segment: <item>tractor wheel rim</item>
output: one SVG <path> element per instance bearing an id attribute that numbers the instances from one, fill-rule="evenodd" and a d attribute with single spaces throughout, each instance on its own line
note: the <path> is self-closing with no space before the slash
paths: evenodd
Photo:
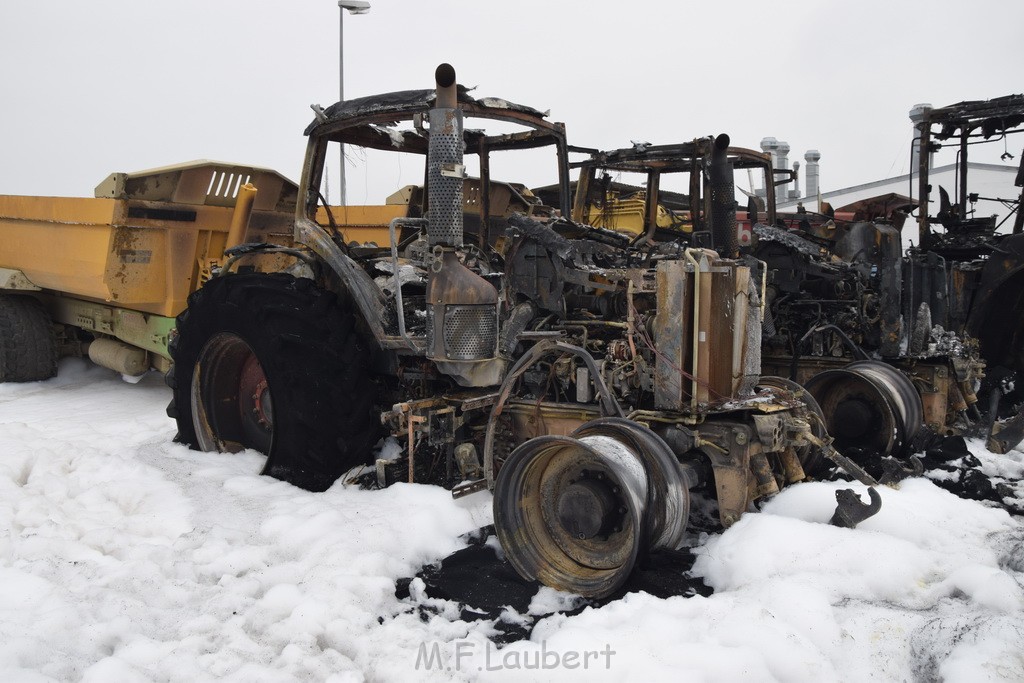
<path id="1" fill-rule="evenodd" d="M 194 368 L 191 396 L 193 421 L 198 444 L 202 450 L 236 452 L 248 447 L 269 455 L 274 433 L 273 402 L 267 378 L 258 358 L 250 346 L 239 336 L 229 333 L 220 333 L 210 338 L 201 351 Z"/>

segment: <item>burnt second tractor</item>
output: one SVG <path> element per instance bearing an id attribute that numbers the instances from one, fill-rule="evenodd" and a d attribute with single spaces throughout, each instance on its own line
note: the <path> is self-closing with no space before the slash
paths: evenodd
<path id="1" fill-rule="evenodd" d="M 1024 120 L 1020 95 L 984 102 L 967 102 L 927 112 L 920 123 L 921 145 L 934 152 L 940 144 L 959 146 L 959 187 L 953 201 L 942 187 L 937 214 L 929 205 L 929 165 L 922 162 L 919 201 L 890 195 L 861 201 L 831 216 L 801 212 L 784 216 L 776 214 L 772 190 L 759 199 L 753 190 L 734 243 L 726 243 L 723 253 L 754 256 L 749 262 L 764 273 L 764 314 L 761 339 L 761 371 L 800 383 L 815 400 L 836 448 L 878 477 L 892 479 L 919 470 L 913 454 L 946 448 L 945 436 L 988 434 L 987 445 L 995 453 L 1005 453 L 1022 439 L 1024 422 L 1013 380 L 1021 365 L 1019 350 L 1020 289 L 1020 199 L 999 199 L 1016 217 L 1013 234 L 997 234 L 995 217 L 975 217 L 967 207 L 979 197 L 968 191 L 966 149 L 985 140 L 998 143 Z M 645 144 L 592 154 L 581 163 L 573 217 L 635 236 L 635 243 L 656 239 L 699 245 L 708 240 L 716 205 L 712 174 L 714 146 L 709 138 L 659 147 Z M 768 154 L 730 146 L 724 153 L 733 172 L 754 175 L 769 189 L 777 172 Z M 901 232 L 904 217 L 917 208 L 921 247 L 903 250 Z M 963 441 L 951 440 L 950 453 L 963 452 Z"/>
<path id="2" fill-rule="evenodd" d="M 1017 94 L 986 101 L 964 102 L 923 112 L 917 125 L 920 164 L 912 181 L 916 197 L 866 199 L 846 207 L 853 220 L 809 214 L 790 215 L 782 226 L 759 229 L 755 255 L 768 264 L 770 325 L 764 340 L 764 366 L 801 382 L 818 399 L 839 450 L 905 456 L 928 448 L 950 435 L 984 435 L 990 452 L 1006 453 L 1024 438 L 1024 412 L 1013 380 L 1023 366 L 1020 351 L 1022 304 L 1022 197 L 985 198 L 1008 209 L 1000 225 L 995 215 L 983 216 L 973 210 L 980 195 L 971 191 L 967 149 L 983 143 L 1005 146 L 1009 137 L 1024 124 L 1024 98 Z M 943 147 L 957 149 L 957 184 L 951 196 L 944 187 L 933 187 L 929 157 Z M 914 211 L 918 225 L 917 246 L 903 249 L 903 220 Z M 1017 169 L 1016 187 L 1024 186 L 1024 170 Z M 996 229 L 1012 220 L 1012 233 Z"/>
<path id="3" fill-rule="evenodd" d="M 492 98 L 475 99 L 457 85 L 453 68 L 443 64 L 436 72 L 436 90 L 398 92 L 315 109 L 300 187 L 294 234 L 282 244 L 245 244 L 230 251 L 231 261 L 190 298 L 171 345 L 174 416 L 183 442 L 203 450 L 257 449 L 267 455 L 266 472 L 311 489 L 324 489 L 348 469 L 370 463 L 374 444 L 385 433 L 397 437 L 405 455 L 399 462 L 378 462 L 375 477 L 382 486 L 398 478 L 456 485 L 456 495 L 492 488 L 496 531 L 511 563 L 525 577 L 590 596 L 607 596 L 626 579 L 641 551 L 682 545 L 693 487 L 707 486 L 714 494 L 722 524 L 731 525 L 753 502 L 805 477 L 805 470 L 823 454 L 836 456 L 818 417 L 801 399 L 799 387 L 785 380 L 759 377 L 764 283 L 746 263 L 721 257 L 713 248 L 734 239 L 735 217 L 731 172 L 708 167 L 722 201 L 705 248 L 688 248 L 676 242 L 643 241 L 570 221 L 568 148 L 562 125 L 527 107 Z M 425 160 L 424 192 L 409 192 L 384 246 L 347 244 L 331 211 L 321 207 L 320 186 L 329 143 L 420 154 Z M 549 147 L 559 178 L 555 207 L 544 206 L 535 196 L 490 179 L 491 157 L 500 151 Z M 480 178 L 467 176 L 465 155 L 476 155 Z M 495 123 L 514 132 L 487 132 Z"/>

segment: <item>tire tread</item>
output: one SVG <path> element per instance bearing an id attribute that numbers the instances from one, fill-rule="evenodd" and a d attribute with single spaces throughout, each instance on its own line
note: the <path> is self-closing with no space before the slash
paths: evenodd
<path id="1" fill-rule="evenodd" d="M 0 382 L 29 382 L 47 379 L 56 375 L 57 367 L 57 353 L 56 340 L 50 316 L 39 302 L 30 296 L 1 293 L 0 298 Z"/>
<path id="2" fill-rule="evenodd" d="M 177 419 L 180 440 L 194 448 L 198 445 L 191 413 L 191 386 L 194 367 L 207 340 L 219 332 L 234 332 L 251 346 L 265 371 L 274 403 L 275 437 L 263 472 L 310 490 L 324 490 L 343 472 L 368 461 L 381 429 L 374 413 L 375 384 L 369 374 L 369 351 L 357 335 L 353 314 L 339 307 L 335 294 L 318 288 L 312 281 L 285 274 L 241 274 L 214 278 L 189 298 L 189 308 L 177 320 L 177 341 L 172 345 L 174 396 L 167 412 Z"/>

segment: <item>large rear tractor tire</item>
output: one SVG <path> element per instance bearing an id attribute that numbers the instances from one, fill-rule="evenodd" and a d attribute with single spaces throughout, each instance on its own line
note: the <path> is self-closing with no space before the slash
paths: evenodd
<path id="1" fill-rule="evenodd" d="M 57 346 L 52 323 L 49 315 L 37 300 L 29 296 L 1 293 L 0 298 L 0 382 L 28 382 L 49 379 L 57 374 Z"/>
<path id="2" fill-rule="evenodd" d="M 240 274 L 215 278 L 189 297 L 188 308 L 177 318 L 177 335 L 169 348 L 175 364 L 167 379 L 174 392 L 168 414 L 178 422 L 178 440 L 198 450 L 234 452 L 250 447 L 267 455 L 264 473 L 316 492 L 327 489 L 344 471 L 368 462 L 381 427 L 374 410 L 375 386 L 369 374 L 370 352 L 356 333 L 354 316 L 342 309 L 333 293 L 318 289 L 312 281 L 283 274 Z"/>

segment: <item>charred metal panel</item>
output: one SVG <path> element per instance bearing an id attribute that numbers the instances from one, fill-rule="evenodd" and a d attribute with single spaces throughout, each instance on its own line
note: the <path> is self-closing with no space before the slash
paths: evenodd
<path id="1" fill-rule="evenodd" d="M 444 311 L 443 335 L 444 353 L 446 359 L 468 361 L 494 358 L 497 339 L 497 317 L 494 304 L 477 304 L 475 305 L 446 305 Z"/>
<path id="2" fill-rule="evenodd" d="M 900 266 L 902 249 L 900 232 L 891 226 L 880 224 L 874 224 L 876 231 L 875 255 L 879 282 L 880 323 L 881 327 L 880 352 L 882 356 L 894 357 L 900 354 L 905 333 L 905 319 L 901 317 L 902 270 Z"/>
<path id="3" fill-rule="evenodd" d="M 743 338 L 735 343 L 743 351 L 738 363 L 734 364 L 733 395 L 743 397 L 751 395 L 761 375 L 761 342 L 763 334 L 762 308 L 760 291 L 761 281 L 748 269 L 743 269 L 739 274 L 736 296 L 738 310 L 742 312 L 737 318 L 742 321 L 742 327 L 737 327 L 737 333 Z"/>
<path id="4" fill-rule="evenodd" d="M 747 275 L 741 288 L 746 292 L 746 281 L 750 278 L 747 269 L 730 264 L 729 268 L 715 267 L 710 273 L 711 290 L 708 296 L 708 306 L 709 326 L 702 329 L 707 334 L 701 341 L 708 348 L 708 381 L 711 400 L 716 402 L 733 397 L 735 392 L 734 375 L 742 366 L 742 347 L 744 340 L 745 320 L 740 320 L 736 308 L 736 296 L 741 270 Z M 737 327 L 742 334 L 736 335 Z"/>
<path id="5" fill-rule="evenodd" d="M 694 364 L 692 372 L 693 386 L 694 408 L 703 410 L 712 400 L 711 374 L 712 343 L 720 341 L 710 334 L 712 322 L 712 293 L 713 275 L 711 271 L 711 264 L 706 252 L 700 258 L 695 274 L 696 285 L 694 293 L 696 326 L 693 334 L 694 356 Z"/>
<path id="6" fill-rule="evenodd" d="M 541 308 L 559 314 L 564 313 L 563 289 L 565 284 L 564 267 L 561 261 L 539 242 L 531 239 L 525 239 L 516 245 L 508 261 L 508 285 L 513 291 L 534 301 Z"/>
<path id="7" fill-rule="evenodd" d="M 654 385 L 655 407 L 666 410 L 684 410 L 688 392 L 684 390 L 683 369 L 687 367 L 690 356 L 690 334 L 692 318 L 692 304 L 688 279 L 692 282 L 692 274 L 688 275 L 686 264 L 675 260 L 660 262 L 657 267 L 657 304 L 658 312 L 654 320 L 654 337 L 659 353 L 656 360 Z"/>
<path id="8" fill-rule="evenodd" d="M 437 262 L 436 271 L 431 273 L 426 294 L 428 308 L 427 357 L 435 361 L 451 363 L 486 361 L 496 358 L 498 323 L 497 312 L 498 296 L 494 286 L 463 265 L 454 251 L 445 251 Z M 475 373 L 456 373 L 456 380 L 464 386 L 478 386 Z M 485 373 L 479 377 L 492 375 Z"/>
<path id="9" fill-rule="evenodd" d="M 953 264 L 948 274 L 949 310 L 949 324 L 951 329 L 959 334 L 963 334 L 966 329 L 968 319 L 974 304 L 975 294 L 979 286 L 982 267 L 982 262 L 974 261 L 970 262 L 957 262 Z"/>
<path id="10" fill-rule="evenodd" d="M 905 351 L 913 355 L 921 355 L 931 335 L 933 326 L 938 324 L 944 328 L 949 326 L 946 263 L 941 256 L 931 252 L 922 254 L 912 254 L 904 261 L 905 277 L 905 286 L 903 290 L 903 313 L 908 329 L 908 345 Z"/>

